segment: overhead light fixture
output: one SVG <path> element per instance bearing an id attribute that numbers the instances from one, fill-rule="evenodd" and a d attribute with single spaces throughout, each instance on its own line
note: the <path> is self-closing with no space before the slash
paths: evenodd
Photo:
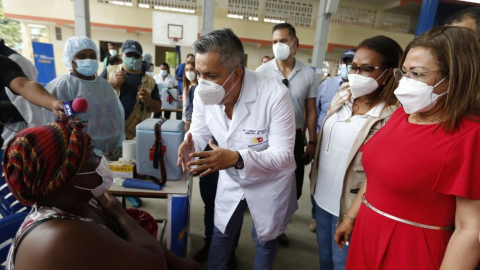
<path id="1" fill-rule="evenodd" d="M 468 2 L 473 3 L 480 4 L 480 0 L 460 0 L 458 1 L 464 2 Z"/>

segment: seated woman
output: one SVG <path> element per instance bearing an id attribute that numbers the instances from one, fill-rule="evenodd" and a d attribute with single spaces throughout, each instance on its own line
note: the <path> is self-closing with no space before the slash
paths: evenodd
<path id="1" fill-rule="evenodd" d="M 54 96 L 60 100 L 69 101 L 81 97 L 87 100 L 89 106 L 86 112 L 75 116 L 80 120 L 87 122 L 85 130 L 92 138 L 92 143 L 97 153 L 104 153 L 112 159 L 118 159 L 121 153 L 122 141 L 126 139 L 124 133 L 125 119 L 124 110 L 122 105 L 114 90 L 108 81 L 95 75 L 98 69 L 98 50 L 94 42 L 89 37 L 71 37 L 66 42 L 63 57 L 63 63 L 71 72 L 58 77 L 46 85 L 46 89 Z M 49 123 L 55 121 L 57 117 L 51 112 L 44 109 L 44 123 Z"/>
<path id="2" fill-rule="evenodd" d="M 178 258 L 170 252 L 162 248 L 153 237 L 125 212 L 120 203 L 106 191 L 114 180 L 105 158 L 94 154 L 90 136 L 82 131 L 83 125 L 79 122 L 69 122 L 61 120 L 51 124 L 22 130 L 10 141 L 5 150 L 3 167 L 7 183 L 12 193 L 22 204 L 34 206 L 25 220 L 12 244 L 7 260 L 6 270 L 35 269 L 39 270 L 72 269 L 113 269 L 199 269 L 195 262 Z"/>

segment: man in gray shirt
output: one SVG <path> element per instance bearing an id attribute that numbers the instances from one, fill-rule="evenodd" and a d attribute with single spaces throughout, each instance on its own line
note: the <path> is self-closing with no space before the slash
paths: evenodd
<path id="1" fill-rule="evenodd" d="M 316 86 L 313 69 L 295 59 L 295 55 L 299 47 L 298 39 L 294 27 L 287 23 L 282 23 L 274 26 L 272 33 L 273 52 L 276 58 L 268 62 L 257 68 L 256 71 L 277 78 L 290 89 L 290 95 L 293 103 L 296 126 L 296 137 L 294 149 L 294 154 L 297 167 L 295 172 L 297 193 L 297 201 L 301 196 L 305 169 L 305 165 L 311 162 L 314 157 L 315 147 L 317 142 L 316 129 L 317 122 L 316 99 Z M 302 129 L 308 128 L 309 140 L 306 150 L 304 150 L 304 142 Z M 290 243 L 288 239 L 283 233 L 278 239 L 280 244 L 286 246 Z"/>

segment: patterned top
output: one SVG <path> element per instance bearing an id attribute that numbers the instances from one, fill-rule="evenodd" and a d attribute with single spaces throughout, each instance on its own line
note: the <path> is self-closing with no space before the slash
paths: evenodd
<path id="1" fill-rule="evenodd" d="M 102 224 L 98 223 L 94 220 L 89 218 L 84 218 L 64 211 L 54 207 L 42 206 L 35 204 L 30 212 L 22 224 L 15 237 L 11 245 L 7 259 L 6 264 L 6 270 L 14 270 L 14 264 L 16 252 L 16 249 L 20 244 L 23 239 L 25 232 L 28 232 L 32 229 L 44 222 L 51 219 L 60 219 L 79 220 L 89 222 L 94 222 L 101 226 L 105 229 L 109 229 Z M 106 217 L 108 221 L 112 224 L 114 233 L 119 234 L 119 229 L 116 225 L 103 210 L 95 199 L 93 199 L 89 202 L 89 206 L 96 212 Z"/>

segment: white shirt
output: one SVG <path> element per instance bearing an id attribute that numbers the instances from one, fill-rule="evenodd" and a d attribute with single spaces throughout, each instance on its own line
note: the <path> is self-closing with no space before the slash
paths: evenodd
<path id="1" fill-rule="evenodd" d="M 288 79 L 288 86 L 294 108 L 296 129 L 304 128 L 305 116 L 304 118 L 305 103 L 306 99 L 316 97 L 317 84 L 316 83 L 313 69 L 296 59 L 294 68 L 287 79 Z M 256 69 L 257 72 L 260 72 L 277 79 L 281 81 L 285 78 L 281 72 L 275 59 L 272 60 L 264 64 Z"/>
<path id="2" fill-rule="evenodd" d="M 295 139 L 295 128 L 292 102 L 287 88 L 274 78 L 267 78 L 261 74 L 245 69 L 242 92 L 237 103 L 234 107 L 231 122 L 227 124 L 224 110 L 221 105 L 204 106 L 198 96 L 194 98 L 192 122 L 190 132 L 194 142 L 196 152 L 202 152 L 212 135 L 217 141 L 219 147 L 239 152 L 244 162 L 244 169 L 238 170 L 231 168 L 224 170 L 220 170 L 215 203 L 215 225 L 223 234 L 233 213 L 242 199 L 246 198 L 260 242 L 271 240 L 284 232 L 288 222 L 297 208 L 296 192 L 294 174 L 296 166 L 294 161 L 293 150 Z M 194 95 L 199 95 L 197 90 Z"/>
<path id="3" fill-rule="evenodd" d="M 350 152 L 356 137 L 370 115 L 371 117 L 379 117 L 384 105 L 383 103 L 376 106 L 363 115 L 356 115 L 352 116 L 352 101 L 347 101 L 338 111 L 334 113 L 325 121 L 320 148 L 320 152 L 318 168 L 319 168 L 317 181 L 314 198 L 318 206 L 324 210 L 335 216 L 339 216 L 341 196 L 344 182 L 345 175 L 349 165 L 347 163 Z"/>
<path id="4" fill-rule="evenodd" d="M 153 77 L 155 80 L 157 85 L 160 92 L 161 94 L 161 89 L 166 88 L 173 88 L 177 86 L 178 86 L 178 84 L 174 77 L 169 74 L 163 80 L 163 76 L 159 73 Z"/>

